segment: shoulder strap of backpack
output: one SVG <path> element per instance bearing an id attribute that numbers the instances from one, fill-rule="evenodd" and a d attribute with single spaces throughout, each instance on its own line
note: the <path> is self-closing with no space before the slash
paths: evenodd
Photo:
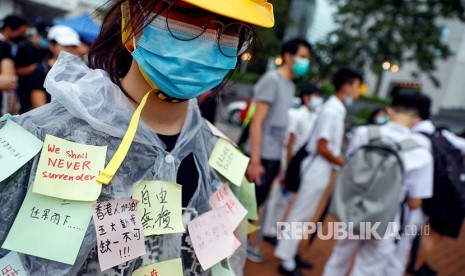
<path id="1" fill-rule="evenodd" d="M 410 139 L 406 139 L 398 143 L 397 144 L 401 152 L 402 151 L 407 151 L 411 150 L 415 148 L 419 148 L 420 146 L 417 142 L 409 138 Z"/>
<path id="2" fill-rule="evenodd" d="M 381 134 L 380 127 L 378 126 L 368 126 L 368 129 L 369 143 L 371 143 L 375 141 L 381 140 Z"/>

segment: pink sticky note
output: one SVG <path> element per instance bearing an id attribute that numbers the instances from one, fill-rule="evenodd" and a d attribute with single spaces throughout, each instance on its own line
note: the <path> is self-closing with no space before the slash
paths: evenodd
<path id="1" fill-rule="evenodd" d="M 238 147 L 236 143 L 234 142 L 221 131 L 215 126 L 208 121 L 206 121 L 209 128 L 213 135 L 223 138 L 227 140 L 233 145 L 236 147 Z"/>
<path id="2" fill-rule="evenodd" d="M 222 207 L 207 212 L 188 223 L 189 235 L 196 255 L 203 269 L 206 270 L 222 260 L 232 255 L 235 250 L 241 245 L 228 226 L 228 218 L 224 215 L 227 211 L 226 207 Z"/>
<path id="3" fill-rule="evenodd" d="M 93 205 L 93 219 L 95 226 L 97 238 L 98 254 L 101 271 L 102 271 L 130 260 L 146 254 L 145 249 L 143 228 L 140 217 L 137 210 L 138 201 L 130 199 L 120 199 L 97 203 Z"/>
<path id="4" fill-rule="evenodd" d="M 229 226 L 231 231 L 234 231 L 245 217 L 247 216 L 248 211 L 240 202 L 234 194 L 227 183 L 224 183 L 218 190 L 213 193 L 209 200 L 210 205 L 213 209 L 217 209 L 222 207 L 226 207 L 226 214 L 228 221 Z"/>

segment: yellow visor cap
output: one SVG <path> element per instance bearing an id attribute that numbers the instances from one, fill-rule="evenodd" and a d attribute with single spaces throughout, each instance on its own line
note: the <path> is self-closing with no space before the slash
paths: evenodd
<path id="1" fill-rule="evenodd" d="M 265 0 L 182 0 L 182 1 L 219 15 L 238 20 L 247 23 L 263 27 L 270 28 L 274 26 L 273 6 Z"/>
<path id="2" fill-rule="evenodd" d="M 364 95 L 367 94 L 368 90 L 368 86 L 366 84 L 362 84 L 360 87 L 359 91 L 360 93 L 360 95 Z"/>

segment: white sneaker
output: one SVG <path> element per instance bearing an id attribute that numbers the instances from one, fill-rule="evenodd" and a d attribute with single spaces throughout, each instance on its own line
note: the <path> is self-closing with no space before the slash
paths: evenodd
<path id="1" fill-rule="evenodd" d="M 253 262 L 258 263 L 263 263 L 265 260 L 265 258 L 263 254 L 260 250 L 260 249 L 250 245 L 249 243 L 247 246 L 247 259 L 248 259 Z"/>

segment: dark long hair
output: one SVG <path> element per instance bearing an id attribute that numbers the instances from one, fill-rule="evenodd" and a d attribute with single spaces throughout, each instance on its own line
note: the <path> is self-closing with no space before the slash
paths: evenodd
<path id="1" fill-rule="evenodd" d="M 128 0 L 117 0 L 107 13 L 103 21 L 100 33 L 91 46 L 88 55 L 88 60 L 91 68 L 96 69 L 101 69 L 107 72 L 111 80 L 120 86 L 120 79 L 126 75 L 131 65 L 132 59 L 131 53 L 125 47 L 122 40 L 122 14 L 121 10 L 122 6 L 125 2 L 129 3 L 130 24 L 126 27 L 132 29 L 128 36 L 128 40 L 140 33 L 145 25 L 156 17 L 152 14 L 144 11 L 152 11 L 159 0 L 148 1 Z"/>

